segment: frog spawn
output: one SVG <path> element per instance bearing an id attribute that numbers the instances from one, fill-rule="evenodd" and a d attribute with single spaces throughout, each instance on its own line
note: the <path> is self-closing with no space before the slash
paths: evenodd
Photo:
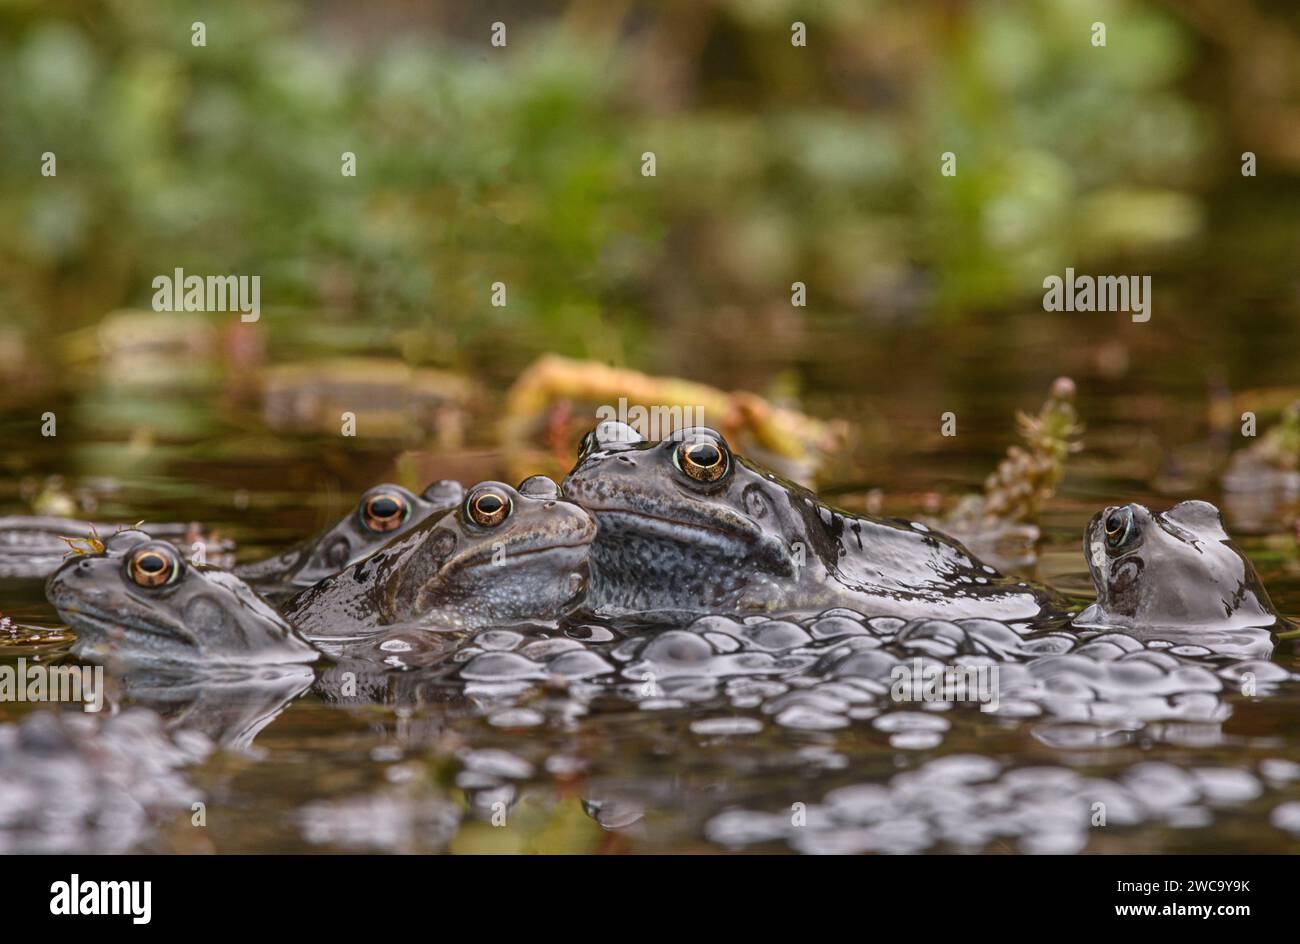
<path id="1" fill-rule="evenodd" d="M 161 819 L 189 811 L 202 794 L 186 782 L 179 769 L 201 761 L 213 750 L 210 740 L 192 731 L 167 734 L 161 717 L 145 709 L 134 709 L 110 716 L 71 712 L 35 711 L 18 723 L 0 724 L 0 854 L 123 853 L 151 840 Z"/>
<path id="2" fill-rule="evenodd" d="M 842 730 L 919 761 L 963 730 L 1025 725 L 1033 737 L 1052 747 L 1068 749 L 1122 745 L 1140 737 L 1183 744 L 1214 743 L 1231 709 L 1228 697 L 1250 682 L 1261 696 L 1291 681 L 1290 673 L 1270 661 L 1235 661 L 1201 647 L 1135 639 L 1123 633 L 1035 632 L 986 620 L 902 620 L 834 610 L 808 621 L 703 617 L 679 629 L 646 632 L 601 625 L 499 627 L 470 634 L 444 659 L 395 674 L 457 691 L 474 713 L 511 740 L 530 728 L 544 739 L 610 701 L 686 726 L 699 744 L 743 743 L 770 730 L 819 738 Z M 961 782 L 955 806 L 916 807 L 914 770 L 850 794 L 831 794 L 810 810 L 805 826 L 776 829 L 790 815 L 736 807 L 737 795 L 721 798 L 731 809 L 700 824 L 707 838 L 725 845 L 782 842 L 799 851 L 917 851 L 1013 840 L 1026 851 L 1074 851 L 1087 842 L 1091 803 L 1106 802 L 1112 826 L 1154 823 L 1191 827 L 1207 823 L 1218 803 L 1254 801 L 1269 780 L 1260 772 L 1252 789 L 1240 772 L 1193 772 L 1158 764 L 1144 769 L 1156 794 L 1188 797 L 1164 811 L 1133 785 L 1136 767 L 1113 779 L 1089 778 L 1062 767 L 1033 776 L 997 768 L 983 781 Z M 443 849 L 460 828 L 460 816 L 445 793 L 400 779 L 401 764 L 389 768 L 391 782 L 375 790 L 309 804 L 298 812 L 297 827 L 309 844 L 341 848 L 407 851 Z M 565 779 L 557 754 L 522 759 L 505 750 L 458 751 L 456 785 L 470 801 L 464 816 L 487 820 L 499 809 L 511 810 L 539 775 Z M 899 702 L 892 694 L 894 672 L 917 667 L 997 667 L 997 702 L 983 708 L 946 701 Z M 584 789 L 589 814 L 607 830 L 634 828 L 640 797 L 593 793 L 591 781 Z M 807 745 L 770 762 L 820 766 L 833 776 L 848 760 L 825 743 Z M 103 838 L 105 847 L 126 848 L 151 836 L 147 807 L 124 821 L 138 824 L 133 836 Z M 1300 808 L 1283 803 L 1274 817 L 1278 830 L 1300 830 Z M 1057 790 L 1026 786 L 1037 775 Z"/>
<path id="3" fill-rule="evenodd" d="M 466 814 L 430 776 L 427 767 L 418 761 L 407 761 L 386 767 L 386 784 L 373 791 L 313 802 L 300 809 L 297 817 L 302 835 L 310 844 L 355 850 L 407 853 L 444 852 L 456 836 L 466 816 L 504 823 L 523 794 L 520 785 L 535 775 L 533 764 L 505 750 L 495 748 L 465 749 L 458 752 L 459 769 L 454 786 L 463 791 L 470 808 Z M 548 760 L 548 773 L 563 773 L 561 758 Z"/>
<path id="4" fill-rule="evenodd" d="M 309 803 L 299 810 L 297 816 L 301 833 L 310 844 L 362 851 L 382 851 L 402 853 L 442 851 L 455 835 L 461 820 L 460 810 L 448 797 L 431 785 L 414 765 L 398 764 L 387 768 L 388 784 L 376 791 Z"/>
<path id="5" fill-rule="evenodd" d="M 1195 828 L 1210 824 L 1220 810 L 1256 802 L 1269 786 L 1285 787 L 1300 771 L 1293 763 L 1269 758 L 1255 770 L 1233 767 L 1182 768 L 1158 761 L 1135 764 L 1115 779 L 1092 777 L 1061 766 L 1003 768 L 995 759 L 978 755 L 950 755 L 924 764 L 881 783 L 854 784 L 834 789 L 810 805 L 796 801 L 788 811 L 767 812 L 736 808 L 717 814 L 704 828 L 708 839 L 731 849 L 779 842 L 804 853 L 915 853 L 930 850 L 976 852 L 1011 841 L 1020 852 L 1063 854 L 1083 852 L 1094 834 L 1108 827 L 1135 827 L 1147 823 L 1179 828 Z M 1275 807 L 1273 819 L 1289 822 L 1299 805 L 1293 801 Z"/>
<path id="6" fill-rule="evenodd" d="M 1031 773 L 1005 769 L 984 757 L 970 760 L 986 776 L 973 780 L 952 757 L 933 760 L 925 756 L 964 730 L 1021 727 L 1049 746 L 1067 749 L 1121 745 L 1140 737 L 1186 744 L 1215 743 L 1234 694 L 1249 680 L 1261 696 L 1289 683 L 1291 675 L 1275 663 L 1234 661 L 1199 647 L 1140 641 L 1124 634 L 1037 633 L 988 621 L 870 619 L 839 609 L 809 621 L 704 617 L 678 630 L 643 632 L 593 624 L 556 628 L 526 626 L 478 631 L 435 666 L 395 673 L 455 691 L 489 728 L 500 730 L 503 749 L 457 750 L 456 784 L 470 803 L 462 815 L 442 790 L 401 778 L 404 763 L 388 767 L 389 781 L 375 790 L 307 804 L 295 818 L 305 842 L 326 847 L 405 851 L 445 849 L 467 817 L 484 821 L 528 795 L 539 778 L 570 779 L 565 763 L 588 764 L 544 745 L 589 712 L 614 702 L 688 729 L 699 745 L 742 745 L 767 731 L 820 739 L 840 732 L 874 740 L 903 763 L 914 756 L 921 766 L 887 781 L 825 795 L 796 827 L 772 797 L 748 810 L 744 790 L 723 796 L 699 827 L 711 841 L 727 846 L 780 843 L 802 852 L 964 850 L 1012 841 L 1025 851 L 1076 851 L 1088 844 L 1093 803 L 1105 802 L 1110 826 L 1125 827 L 1147 823 L 1192 828 L 1211 821 L 1220 807 L 1257 802 L 1266 789 L 1297 778 L 1280 760 L 1248 770 L 1139 765 L 1108 779 L 1054 767 Z M 983 710 L 943 701 L 899 702 L 891 694 L 893 671 L 921 666 L 997 666 L 999 702 Z M 641 805 L 672 805 L 672 795 L 647 800 L 584 778 L 584 804 L 605 830 L 637 829 Z M 765 763 L 821 769 L 838 779 L 849 762 L 829 740 L 771 753 Z M 123 848 L 149 840 L 152 801 L 125 822 L 138 825 L 132 836 L 102 838 L 104 847 Z M 1279 803 L 1272 817 L 1279 831 L 1300 832 L 1300 805 Z M 521 737 L 535 743 L 528 760 L 514 753 Z M 175 777 L 166 763 L 158 770 L 162 784 Z M 939 774 L 946 770 L 962 778 L 954 785 Z"/>
<path id="7" fill-rule="evenodd" d="M 787 811 L 747 810 L 729 793 L 723 805 L 733 807 L 700 823 L 707 839 L 725 846 L 782 843 L 799 852 L 973 850 L 1012 842 L 1026 852 L 1075 852 L 1087 847 L 1096 803 L 1105 803 L 1109 825 L 1193 828 L 1211 823 L 1220 809 L 1258 802 L 1273 789 L 1292 791 L 1300 766 L 1278 759 L 1260 762 L 1256 770 L 1194 765 L 1192 770 L 1155 761 L 1090 776 L 1064 767 L 1011 770 L 983 757 L 926 758 L 957 731 L 1021 728 L 1049 748 L 1082 749 L 1162 741 L 1186 747 L 1216 746 L 1237 692 L 1270 695 L 1295 678 L 1275 662 L 1235 659 L 1198 646 L 1135 638 L 1119 632 L 1037 632 L 984 620 L 869 619 L 841 609 L 808 621 L 703 617 L 679 629 L 645 632 L 599 625 L 572 626 L 561 635 L 497 629 L 479 633 L 456 655 L 454 674 L 494 728 L 566 730 L 584 713 L 612 710 L 613 700 L 688 728 L 699 745 L 741 745 L 768 730 L 821 737 L 845 730 L 924 763 L 888 782 L 855 786 L 855 792 L 828 795 L 796 828 Z M 998 669 L 997 703 L 980 709 L 948 701 L 897 702 L 891 693 L 893 671 L 922 666 L 985 666 Z M 664 803 L 639 797 L 591 793 L 599 781 L 588 781 L 584 803 L 590 816 L 608 830 L 641 832 L 637 810 Z M 467 767 L 463 785 L 471 797 L 471 815 L 485 818 L 486 805 L 528 792 L 522 770 L 494 784 Z M 822 768 L 832 777 L 848 763 L 829 743 L 813 743 L 768 762 Z M 1276 829 L 1300 832 L 1300 803 L 1277 803 Z M 945 785 L 943 772 L 960 771 L 963 762 L 985 775 Z M 551 775 L 551 757 L 536 756 L 534 767 Z"/>
<path id="8" fill-rule="evenodd" d="M 512 700 L 545 685 L 562 687 L 579 714 L 591 699 L 613 693 L 647 710 L 716 704 L 755 713 L 745 725 L 773 723 L 791 729 L 832 730 L 867 721 L 897 748 L 935 748 L 952 724 L 944 716 L 958 702 L 974 700 L 982 715 L 1037 721 L 1044 741 L 1080 746 L 1157 723 L 1219 725 L 1232 713 L 1225 696 L 1248 688 L 1261 696 L 1293 676 L 1272 661 L 1222 659 L 1203 647 L 1140 640 L 1120 632 L 1096 634 L 1033 633 L 989 620 L 905 620 L 889 617 L 866 618 L 846 610 L 832 610 L 805 624 L 760 618 L 703 617 L 680 629 L 617 636 L 604 626 L 580 627 L 563 637 L 538 639 L 509 629 L 482 632 L 455 656 L 467 694 L 488 700 L 509 727 L 543 723 L 537 710 L 512 707 Z M 952 691 L 897 684 L 912 677 L 941 678 L 956 668 L 964 678 L 983 680 L 989 690 L 951 699 Z"/>

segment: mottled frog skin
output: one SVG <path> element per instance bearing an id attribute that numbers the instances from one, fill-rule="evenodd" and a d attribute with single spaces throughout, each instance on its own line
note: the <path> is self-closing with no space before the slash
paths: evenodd
<path id="1" fill-rule="evenodd" d="M 1097 594 L 1097 600 L 1074 619 L 1076 628 L 1123 630 L 1136 636 L 1202 645 L 1243 657 L 1267 658 L 1272 649 L 1271 630 L 1288 624 L 1280 620 L 1252 564 L 1227 536 L 1218 508 L 1204 501 L 1184 501 L 1157 515 L 1138 503 L 1106 508 L 1092 518 L 1084 535 L 1084 550 Z"/>
<path id="2" fill-rule="evenodd" d="M 363 494 L 356 507 L 326 531 L 267 560 L 235 567 L 234 572 L 249 583 L 261 594 L 275 600 L 284 599 L 356 563 L 396 537 L 408 532 L 430 516 L 456 507 L 464 497 L 464 489 L 456 481 L 444 480 L 433 483 L 419 496 L 400 486 L 388 483 L 375 486 Z"/>
<path id="3" fill-rule="evenodd" d="M 525 620 L 552 620 L 571 610 L 585 589 L 587 552 L 596 530 L 592 517 L 574 504 L 559 500 L 558 488 L 553 481 L 537 475 L 516 489 L 499 482 L 483 482 L 468 490 L 464 501 L 454 509 L 428 519 L 361 562 L 293 597 L 284 607 L 285 615 L 311 637 L 333 637 L 365 634 L 386 626 L 413 625 L 434 628 L 473 628 Z"/>
<path id="4" fill-rule="evenodd" d="M 733 453 L 719 432 L 701 427 L 681 430 L 663 442 L 647 442 L 625 423 L 603 423 L 585 438 L 578 464 L 561 485 L 563 494 L 595 515 L 599 531 L 591 551 L 588 606 L 599 615 L 679 620 L 693 614 L 812 613 L 840 605 L 871 616 L 1029 620 L 1052 614 L 1051 592 L 1004 577 L 953 540 L 916 522 L 850 515 L 825 504 L 812 493 Z"/>
<path id="5" fill-rule="evenodd" d="M 170 543 L 159 541 L 139 530 L 125 530 L 107 539 L 103 553 L 74 555 L 47 580 L 46 596 L 64 621 L 78 633 L 73 654 L 91 661 L 216 666 L 315 662 L 319 654 L 265 601 L 232 573 L 187 562 Z"/>

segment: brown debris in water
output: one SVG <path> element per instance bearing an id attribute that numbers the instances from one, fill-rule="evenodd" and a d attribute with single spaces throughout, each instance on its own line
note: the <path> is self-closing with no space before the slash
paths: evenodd
<path id="1" fill-rule="evenodd" d="M 704 416 L 696 425 L 708 425 L 725 435 L 737 452 L 750 456 L 799 482 L 809 483 L 824 456 L 840 447 L 845 431 L 844 423 L 822 421 L 796 410 L 781 407 L 756 394 L 743 391 L 729 392 L 680 378 L 660 377 L 600 363 L 548 355 L 537 360 L 521 374 L 507 394 L 500 425 L 500 437 L 513 479 L 540 472 L 560 477 L 572 467 L 577 439 L 597 423 L 594 405 L 615 405 L 622 401 L 630 407 L 659 407 L 685 415 Z M 660 438 L 672 430 L 649 431 L 638 429 L 649 438 Z M 629 416 L 630 425 L 637 426 L 637 418 Z"/>
<path id="2" fill-rule="evenodd" d="M 81 556 L 105 553 L 105 544 L 98 534 L 96 528 L 92 525 L 87 536 L 83 537 L 60 535 L 60 539 L 68 545 L 72 553 Z"/>

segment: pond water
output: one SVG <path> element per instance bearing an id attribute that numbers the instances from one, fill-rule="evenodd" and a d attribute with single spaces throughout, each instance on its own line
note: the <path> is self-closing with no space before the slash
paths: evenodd
<path id="1" fill-rule="evenodd" d="M 1300 849 L 1300 685 L 1285 676 L 1300 670 L 1293 642 L 1281 641 L 1271 657 L 1279 679 L 1244 697 L 1224 666 L 1127 670 L 1102 662 L 1106 679 L 1061 680 L 992 714 L 967 705 L 922 705 L 903 711 L 839 666 L 844 638 L 775 625 L 697 627 L 665 635 L 586 624 L 564 631 L 542 628 L 480 632 L 458 657 L 457 671 L 366 673 L 357 697 L 302 677 L 266 680 L 255 694 L 113 689 L 114 712 L 139 700 L 177 719 L 178 747 L 141 715 L 73 719 L 61 736 L 93 745 L 87 767 L 47 770 L 39 818 L 0 821 L 0 847 L 193 851 L 781 851 L 1274 852 Z M 1084 523 L 1102 505 L 1138 500 L 1158 510 L 1192 495 L 1222 504 L 1230 533 L 1253 560 L 1281 613 L 1300 616 L 1300 567 L 1292 513 L 1224 502 L 1207 415 L 1216 384 L 1236 391 L 1295 386 L 1295 289 L 1269 271 L 1231 291 L 1197 270 L 1179 273 L 1180 296 L 1156 290 L 1153 321 L 1135 325 L 1122 315 L 1021 312 L 973 315 L 959 326 L 901 326 L 834 317 L 774 350 L 762 337 L 732 338 L 710 364 L 716 326 L 668 326 L 645 360 L 655 369 L 733 386 L 756 385 L 778 368 L 798 373 L 808 413 L 850 421 L 849 443 L 822 474 L 822 493 L 853 511 L 877 501 L 886 513 L 913 516 L 980 484 L 1014 436 L 1014 410 L 1035 410 L 1057 374 L 1075 378 L 1086 444 L 1045 513 L 1038 562 L 1023 571 L 1083 603 L 1091 592 L 1080 544 Z M 0 486 L 0 513 L 30 513 L 32 493 L 58 474 L 98 520 L 197 521 L 236 541 L 241 559 L 256 559 L 336 520 L 364 488 L 393 476 L 397 442 L 274 434 L 227 387 L 207 383 L 94 385 L 76 376 L 46 389 L 37 403 L 14 394 L 3 412 L 6 478 Z M 58 623 L 37 581 L 0 581 L 0 611 L 25 630 L 0 638 L 4 659 L 62 658 L 70 638 L 43 639 Z M 415 466 L 423 479 L 505 477 L 486 420 L 459 452 L 421 454 Z M 114 748 L 150 761 L 104 778 L 93 771 Z M 0 722 L 15 722 L 46 708 L 0 702 Z M 61 417 L 58 437 L 39 437 L 37 416 L 51 408 Z M 888 628 L 856 626 L 851 635 L 893 646 Z M 219 734 L 231 743 L 213 750 L 185 730 Z M 958 436 L 939 436 L 939 416 L 956 412 Z M 206 827 L 190 826 L 195 797 L 206 803 Z M 85 782 L 98 783 L 102 810 L 84 798 Z M 129 429 L 151 423 L 163 432 L 142 439 Z M 147 797 L 127 787 L 134 779 L 154 784 Z M 1103 802 L 1107 825 L 1091 822 Z"/>

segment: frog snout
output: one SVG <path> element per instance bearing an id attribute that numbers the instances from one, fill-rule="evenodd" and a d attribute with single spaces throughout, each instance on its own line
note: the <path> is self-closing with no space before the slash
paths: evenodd
<path id="1" fill-rule="evenodd" d="M 96 582 L 99 572 L 94 558 L 82 557 L 65 563 L 49 577 L 46 583 L 46 597 L 57 605 L 61 603 L 73 604 L 78 602 L 94 604 L 105 602 L 108 596 L 105 586 Z"/>
<path id="2" fill-rule="evenodd" d="M 70 579 L 82 580 L 89 575 L 90 562 L 82 557 L 74 561 L 66 561 L 47 578 L 46 585 L 47 594 L 57 593 Z"/>
<path id="3" fill-rule="evenodd" d="M 90 576 L 95 566 L 91 558 L 81 557 L 66 563 L 55 572 L 54 577 L 59 578 L 75 577 L 82 578 Z"/>
<path id="4" fill-rule="evenodd" d="M 589 541 L 594 538 L 596 529 L 593 517 L 583 509 L 573 503 L 553 501 L 547 503 L 544 510 L 549 514 L 555 516 L 558 529 L 567 536 Z"/>

